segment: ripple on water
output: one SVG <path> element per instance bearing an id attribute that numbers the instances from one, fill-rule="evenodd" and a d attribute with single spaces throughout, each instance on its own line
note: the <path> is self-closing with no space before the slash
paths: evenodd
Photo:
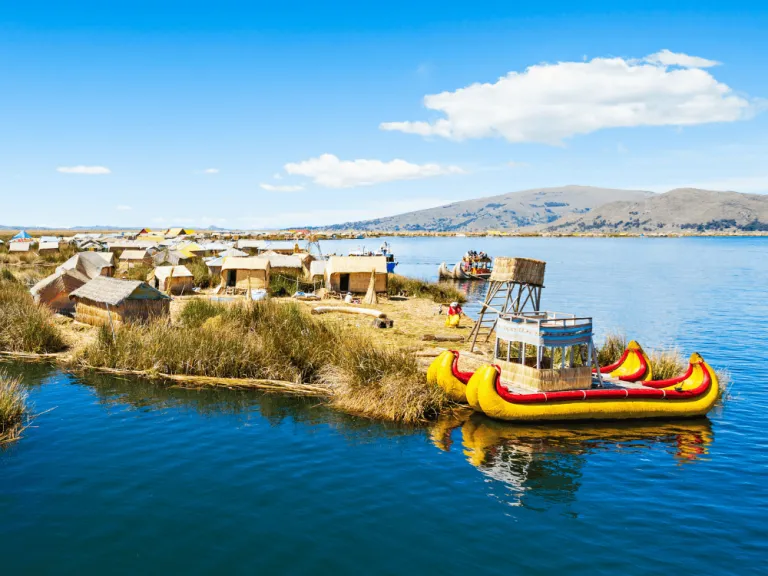
<path id="1" fill-rule="evenodd" d="M 0 453 L 0 525 L 7 572 L 223 572 L 446 573 L 535 574 L 760 573 L 768 553 L 765 531 L 768 459 L 765 343 L 768 321 L 766 241 L 751 239 L 672 240 L 504 239 L 390 239 L 404 274 L 431 277 L 441 261 L 451 262 L 470 247 L 498 255 L 523 255 L 548 260 L 545 307 L 593 315 L 599 332 L 620 328 L 649 348 L 675 345 L 686 355 L 697 349 L 716 367 L 727 369 L 734 384 L 730 398 L 707 419 L 685 422 L 512 427 L 477 416 L 445 419 L 426 430 L 379 424 L 331 412 L 311 402 L 233 391 L 187 391 L 134 380 L 99 376 L 74 378 L 45 365 L 10 366 L 23 373 L 37 411 L 46 411 L 21 442 Z M 473 285 L 472 299 L 482 300 L 482 285 Z M 637 268 L 652 271 L 638 280 Z"/>

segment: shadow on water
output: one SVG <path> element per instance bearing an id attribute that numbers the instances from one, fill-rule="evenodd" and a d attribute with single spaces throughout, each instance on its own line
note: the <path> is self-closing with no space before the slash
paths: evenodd
<path id="1" fill-rule="evenodd" d="M 430 430 L 430 439 L 438 449 L 448 452 L 455 450 L 456 430 L 460 431 L 461 448 L 468 462 L 494 483 L 501 484 L 505 489 L 503 499 L 510 505 L 532 506 L 533 498 L 551 502 L 568 503 L 574 501 L 581 483 L 582 471 L 588 456 L 606 452 L 624 452 L 662 449 L 668 453 L 681 465 L 697 461 L 707 455 L 714 436 L 710 421 L 706 418 L 673 422 L 589 422 L 570 423 L 565 427 L 554 425 L 521 425 L 495 421 L 481 414 L 463 411 L 441 417 Z"/>
<path id="2" fill-rule="evenodd" d="M 69 375 L 71 383 L 85 386 L 93 390 L 100 404 L 107 406 L 121 405 L 140 410 L 189 409 L 206 416 L 231 415 L 253 416 L 254 411 L 272 426 L 278 426 L 287 420 L 312 426 L 326 424 L 351 441 L 365 442 L 367 437 L 372 439 L 383 436 L 402 436 L 411 434 L 418 428 L 384 422 L 376 422 L 336 411 L 330 408 L 320 399 L 295 397 L 250 390 L 219 388 L 189 388 L 159 381 L 148 380 L 131 376 L 118 376 L 93 372 Z M 370 432 L 364 435 L 359 434 L 363 429 Z"/>

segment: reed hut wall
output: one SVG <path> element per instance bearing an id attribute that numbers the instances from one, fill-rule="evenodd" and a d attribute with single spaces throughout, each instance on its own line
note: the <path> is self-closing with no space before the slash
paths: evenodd
<path id="1" fill-rule="evenodd" d="M 354 272 L 346 274 L 342 273 L 333 273 L 329 275 L 330 290 L 337 292 L 341 292 L 341 282 L 342 276 L 349 276 L 349 281 L 348 292 L 366 294 L 370 283 L 371 271 L 366 272 Z M 387 287 L 388 275 L 385 273 L 377 273 L 375 277 L 375 291 L 378 293 L 387 292 Z"/>
<path id="2" fill-rule="evenodd" d="M 161 317 L 167 317 L 170 313 L 170 300 L 166 299 L 156 300 L 127 300 L 116 306 L 109 306 L 105 303 L 95 302 L 89 299 L 77 298 L 75 310 L 75 320 L 87 324 L 95 326 L 108 326 L 112 323 L 115 327 L 130 323 L 145 322 Z"/>
<path id="3" fill-rule="evenodd" d="M 261 269 L 254 270 L 244 269 L 237 269 L 235 270 L 222 270 L 221 275 L 221 280 L 224 286 L 229 286 L 228 281 L 228 275 L 231 271 L 235 273 L 235 289 L 247 290 L 250 286 L 251 289 L 268 289 L 269 271 Z"/>
<path id="4" fill-rule="evenodd" d="M 164 284 L 160 289 L 166 292 L 169 292 L 173 294 L 190 293 L 194 287 L 194 277 L 184 276 L 182 277 L 170 277 L 166 278 Z"/>

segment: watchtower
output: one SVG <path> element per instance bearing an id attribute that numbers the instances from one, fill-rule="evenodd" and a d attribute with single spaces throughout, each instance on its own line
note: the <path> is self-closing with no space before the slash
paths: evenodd
<path id="1" fill-rule="evenodd" d="M 490 285 L 478 318 L 469 337 L 471 341 L 470 351 L 474 351 L 476 345 L 479 340 L 487 343 L 501 315 L 522 313 L 527 307 L 534 312 L 540 311 L 541 292 L 544 285 L 545 261 L 523 258 L 497 257 L 494 261 L 492 272 L 489 279 Z"/>

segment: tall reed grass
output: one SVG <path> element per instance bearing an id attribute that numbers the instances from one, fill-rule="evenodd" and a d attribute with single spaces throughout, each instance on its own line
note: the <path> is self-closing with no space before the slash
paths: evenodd
<path id="1" fill-rule="evenodd" d="M 27 410 L 27 393 L 21 382 L 20 377 L 11 377 L 5 371 L 0 371 L 0 445 L 16 440 L 19 436 L 23 427 L 24 417 Z"/>
<path id="2" fill-rule="evenodd" d="M 13 279 L 13 275 L 3 271 L 0 280 L 0 350 L 14 352 L 37 353 L 49 353 L 62 351 L 66 348 L 66 344 L 59 328 L 54 324 L 52 312 L 47 308 L 35 304 L 29 292 L 24 286 Z"/>
<path id="3" fill-rule="evenodd" d="M 96 341 L 81 352 L 78 360 L 80 365 L 183 375 L 284 380 L 318 385 L 327 388 L 332 403 L 341 409 L 370 417 L 412 422 L 434 417 L 446 400 L 442 392 L 427 385 L 424 375 L 415 358 L 409 352 L 381 346 L 347 325 L 317 319 L 296 303 L 282 303 L 271 300 L 225 304 L 194 298 L 181 311 L 178 325 L 174 326 L 163 320 L 147 325 L 130 325 L 122 327 L 114 338 L 109 330 L 102 329 Z"/>
<path id="4" fill-rule="evenodd" d="M 428 298 L 437 303 L 447 304 L 454 301 L 461 303 L 467 302 L 466 294 L 451 284 L 446 282 L 431 282 L 419 279 L 406 277 L 395 274 L 390 274 L 388 280 L 388 292 L 390 296 L 395 296 L 405 293 L 410 296 L 421 298 Z"/>

